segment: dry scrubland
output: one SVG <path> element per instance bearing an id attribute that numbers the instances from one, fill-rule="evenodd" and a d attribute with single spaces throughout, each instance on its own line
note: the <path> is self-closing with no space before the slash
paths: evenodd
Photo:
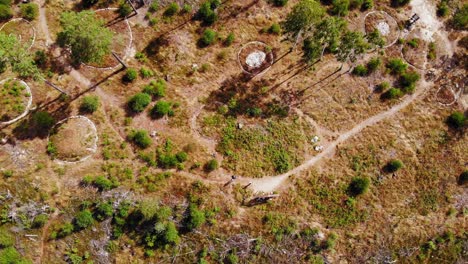
<path id="1" fill-rule="evenodd" d="M 446 24 L 434 31 L 423 17 L 408 34 L 404 32 L 404 23 L 415 11 L 411 3 L 395 7 L 388 1 L 375 1 L 369 11 L 354 9 L 344 16 L 349 30 L 365 33 L 365 13 L 383 10 L 397 20 L 386 40 L 397 41 L 390 47 L 365 51 L 355 62 L 342 63 L 329 51 L 318 62 L 304 61 L 303 41 L 288 40 L 283 22 L 299 1 L 229 0 L 214 8 L 218 18 L 211 26 L 193 19 L 203 1 L 176 1 L 180 9 L 171 15 L 171 1 L 159 1 L 159 8 L 152 5 L 138 7 L 138 15 L 128 17 L 131 34 L 124 18 L 109 10 L 97 12 L 114 34 L 111 47 L 136 74 L 135 78 L 108 53 L 102 63 L 75 64 L 71 62 L 70 53 L 55 42 L 62 29 L 59 20 L 62 12 L 88 9 L 119 8 L 119 3 L 100 1 L 88 8 L 77 2 L 51 0 L 38 3 L 38 14 L 30 23 L 4 29 L 8 34 L 22 32 L 21 40 L 30 39 L 30 25 L 34 26 L 37 38 L 28 52 L 45 51 L 40 70 L 46 80 L 67 93 L 63 94 L 41 80 L 25 78 L 32 91 L 33 103 L 30 114 L 18 122 L 0 128 L 0 263 L 392 263 L 462 263 L 468 261 L 466 170 L 468 159 L 468 143 L 465 120 L 457 127 L 447 119 L 454 111 L 466 116 L 467 31 L 453 26 L 453 18 L 462 3 L 427 1 L 427 9 L 439 13 L 444 2 L 449 14 L 433 18 Z M 238 50 L 251 41 L 263 42 L 274 57 L 271 67 L 255 77 L 244 74 L 238 61 Z M 0 84 L 0 120 L 20 112 L 21 94 Z M 55 128 L 56 121 L 83 114 L 96 125 L 98 141 L 94 150 L 94 131 L 87 122 L 76 118 Z M 141 111 L 134 111 L 130 98 L 143 91 L 148 101 Z M 401 59 L 408 67 L 405 73 L 392 73 L 388 65 L 394 59 Z M 419 80 L 404 87 L 401 83 L 402 75 L 413 72 L 419 74 Z M 200 39 L 207 29 L 215 30 L 214 43 L 207 45 Z M 254 198 L 266 195 L 262 190 L 273 191 L 277 198 L 257 204 Z M 388 99 L 390 87 L 398 87 L 408 92 Z M 356 69 L 368 68 L 377 58 L 380 62 L 374 70 L 360 74 Z M 10 69 L 0 74 L 0 80 L 17 77 Z M 322 6 L 331 13 L 334 5 L 323 0 Z M 430 41 L 424 34 L 425 29 L 436 33 Z M 21 10 L 14 4 L 15 19 Z M 288 3 L 282 7 L 274 5 L 281 2 Z"/>

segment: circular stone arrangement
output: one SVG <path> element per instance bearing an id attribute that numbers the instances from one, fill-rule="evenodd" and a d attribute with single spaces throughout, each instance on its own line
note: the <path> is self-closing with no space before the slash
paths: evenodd
<path id="1" fill-rule="evenodd" d="M 0 81 L 0 125 L 8 125 L 13 123 L 19 120 L 28 114 L 30 108 L 32 104 L 32 95 L 30 87 L 24 81 L 15 79 L 6 79 Z"/>
<path id="2" fill-rule="evenodd" d="M 246 44 L 239 50 L 238 55 L 238 61 L 240 65 L 242 70 L 246 73 L 253 75 L 257 75 L 264 72 L 270 68 L 274 61 L 274 56 L 269 46 L 262 42 L 257 41 L 253 41 Z"/>
<path id="3" fill-rule="evenodd" d="M 103 9 L 99 9 L 95 11 L 97 17 L 102 19 L 107 22 L 112 22 L 108 27 L 114 34 L 111 45 L 111 51 L 115 53 L 123 60 L 127 59 L 130 55 L 131 51 L 131 47 L 133 42 L 133 36 L 131 28 L 127 18 L 124 18 L 122 22 L 116 20 L 121 18 L 117 12 L 118 8 L 105 8 Z M 97 64 L 84 64 L 87 66 L 93 68 L 105 70 L 110 70 L 115 68 L 119 66 L 120 64 L 114 57 L 111 53 L 103 59 L 103 63 L 99 65 Z"/>
<path id="4" fill-rule="evenodd" d="M 381 36 L 385 41 L 385 48 L 389 47 L 396 43 L 400 35 L 400 30 L 397 22 L 392 16 L 387 13 L 383 11 L 374 11 L 367 13 L 364 19 L 364 29 L 367 35 L 375 30 L 378 30 Z"/>
<path id="5" fill-rule="evenodd" d="M 84 116 L 72 116 L 57 123 L 52 129 L 48 138 L 48 153 L 57 161 L 65 163 L 75 163 L 83 161 L 92 156 L 97 150 L 97 144 L 98 140 L 97 129 L 95 125 L 91 120 Z"/>
<path id="6" fill-rule="evenodd" d="M 27 20 L 22 18 L 14 18 L 4 24 L 0 27 L 0 31 L 6 33 L 4 34 L 11 35 L 9 34 L 15 35 L 22 44 L 26 45 L 29 50 L 32 47 L 35 41 L 36 33 L 34 26 Z"/>

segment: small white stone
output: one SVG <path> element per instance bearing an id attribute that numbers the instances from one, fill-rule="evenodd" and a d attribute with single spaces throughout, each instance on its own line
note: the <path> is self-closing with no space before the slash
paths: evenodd
<path id="1" fill-rule="evenodd" d="M 266 55 L 264 52 L 260 51 L 257 50 L 249 54 L 246 59 L 246 64 L 250 67 L 256 68 L 260 67 L 265 60 L 266 59 Z"/>
<path id="2" fill-rule="evenodd" d="M 390 33 L 390 28 L 388 24 L 384 21 L 382 21 L 378 23 L 377 26 L 376 26 L 381 35 L 386 36 Z"/>

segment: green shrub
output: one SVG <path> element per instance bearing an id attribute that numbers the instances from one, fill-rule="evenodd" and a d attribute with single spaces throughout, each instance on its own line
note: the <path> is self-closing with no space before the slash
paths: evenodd
<path id="1" fill-rule="evenodd" d="M 430 60 L 434 60 L 436 57 L 436 46 L 435 42 L 430 42 L 428 46 L 428 53 L 427 58 Z"/>
<path id="2" fill-rule="evenodd" d="M 192 7 L 191 5 L 186 3 L 186 4 L 183 5 L 182 12 L 185 13 L 191 13 L 192 11 Z"/>
<path id="3" fill-rule="evenodd" d="M 403 163 L 399 160 L 397 159 L 395 159 L 388 162 L 385 168 L 386 170 L 387 171 L 392 173 L 397 171 L 403 167 Z"/>
<path id="4" fill-rule="evenodd" d="M 33 228 L 40 228 L 44 226 L 47 223 L 48 219 L 48 215 L 44 214 L 39 214 L 41 215 L 37 215 L 34 219 L 32 225 Z"/>
<path id="5" fill-rule="evenodd" d="M 0 228 L 0 249 L 3 248 L 9 247 L 13 245 L 14 243 L 14 239 L 12 235 L 8 232 L 6 228 L 2 228 L 1 230 Z"/>
<path id="6" fill-rule="evenodd" d="M 386 99 L 395 99 L 400 98 L 403 94 L 403 93 L 400 89 L 392 87 L 393 88 L 391 88 L 383 94 L 383 98 Z"/>
<path id="7" fill-rule="evenodd" d="M 58 232 L 56 235 L 58 237 L 65 237 L 71 234 L 74 230 L 74 226 L 70 223 L 65 223 L 59 227 Z"/>
<path id="8" fill-rule="evenodd" d="M 20 253 L 13 247 L 9 247 L 4 249 L 0 249 L 0 264 L 31 264 L 32 262 L 22 257 Z"/>
<path id="9" fill-rule="evenodd" d="M 152 1 L 152 2 L 149 7 L 148 11 L 152 13 L 156 12 L 159 8 L 159 1 Z"/>
<path id="10" fill-rule="evenodd" d="M 449 8 L 446 2 L 445 1 L 441 1 L 437 6 L 437 16 L 441 17 L 445 17 L 447 16 L 449 12 Z"/>
<path id="11" fill-rule="evenodd" d="M 399 81 L 402 86 L 402 91 L 406 93 L 410 93 L 414 91 L 416 82 L 420 79 L 420 75 L 418 73 L 414 72 L 407 72 L 403 74 L 402 74 Z"/>
<path id="12" fill-rule="evenodd" d="M 466 123 L 466 118 L 462 112 L 460 112 L 456 111 L 458 112 L 453 112 L 447 119 L 447 124 L 451 127 L 456 129 L 460 129 L 464 127 Z"/>
<path id="13" fill-rule="evenodd" d="M 274 6 L 278 7 L 282 7 L 286 5 L 288 1 L 289 0 L 269 0 L 269 2 L 271 2 Z"/>
<path id="14" fill-rule="evenodd" d="M 150 84 L 149 84 L 144 87 L 142 92 L 150 95 L 154 98 L 157 98 L 164 97 L 166 92 L 166 82 L 162 79 L 160 79 L 156 81 L 151 81 Z"/>
<path id="15" fill-rule="evenodd" d="M 281 32 L 281 28 L 279 24 L 275 23 L 273 24 L 272 24 L 268 30 L 269 33 L 272 34 L 279 35 Z"/>
<path id="16" fill-rule="evenodd" d="M 197 13 L 197 18 L 202 21 L 205 25 L 212 25 L 218 18 L 218 17 L 214 10 L 215 8 L 212 7 L 211 1 L 205 1 L 200 7 L 200 8 Z"/>
<path id="17" fill-rule="evenodd" d="M 118 12 L 121 17 L 126 17 L 131 14 L 133 10 L 131 6 L 127 3 L 125 2 L 121 2 L 123 3 L 120 3 L 118 8 Z"/>
<path id="18" fill-rule="evenodd" d="M 13 176 L 13 171 L 11 170 L 4 170 L 2 173 L 2 174 L 5 178 L 9 178 Z"/>
<path id="19" fill-rule="evenodd" d="M 393 7 L 399 7 L 407 5 L 410 1 L 411 0 L 392 0 L 391 3 Z"/>
<path id="20" fill-rule="evenodd" d="M 391 59 L 386 65 L 386 66 L 390 71 L 393 74 L 399 75 L 403 74 L 406 70 L 408 66 L 407 64 L 402 61 L 403 60 L 396 58 L 398 59 Z"/>
<path id="21" fill-rule="evenodd" d="M 128 68 L 122 79 L 124 82 L 128 83 L 132 82 L 137 79 L 138 74 L 136 70 L 132 68 Z"/>
<path id="22" fill-rule="evenodd" d="M 226 46 L 229 46 L 233 44 L 231 43 L 233 43 L 235 39 L 235 35 L 231 32 L 226 38 L 224 42 L 225 47 Z"/>
<path id="23" fill-rule="evenodd" d="M 378 85 L 377 84 L 376 90 L 377 92 L 381 92 L 387 90 L 390 86 L 390 84 L 389 83 L 385 81 L 386 82 L 383 82 Z"/>
<path id="24" fill-rule="evenodd" d="M 416 38 L 414 38 L 412 39 L 407 41 L 407 45 L 408 45 L 413 48 L 418 48 L 419 46 L 419 44 L 420 40 Z"/>
<path id="25" fill-rule="evenodd" d="M 75 224 L 78 228 L 79 229 L 83 229 L 93 224 L 94 220 L 91 211 L 86 209 L 87 210 L 80 211 L 75 217 Z"/>
<path id="26" fill-rule="evenodd" d="M 468 184 L 468 170 L 466 170 L 460 174 L 458 180 L 458 184 L 460 185 L 464 185 Z"/>
<path id="27" fill-rule="evenodd" d="M 367 70 L 366 66 L 362 65 L 358 65 L 353 69 L 352 73 L 355 75 L 360 76 L 366 76 L 368 73 L 368 68 Z"/>
<path id="28" fill-rule="evenodd" d="M 82 99 L 80 107 L 80 111 L 88 113 L 92 113 L 96 111 L 99 108 L 100 104 L 99 97 L 97 96 L 86 96 Z"/>
<path id="29" fill-rule="evenodd" d="M 179 162 L 183 162 L 187 161 L 188 157 L 188 154 L 187 153 L 182 151 L 183 152 L 180 152 L 176 153 L 176 158 Z"/>
<path id="30" fill-rule="evenodd" d="M 137 131 L 132 131 L 128 136 L 129 140 L 131 140 L 134 144 L 143 149 L 149 147 L 152 142 L 151 138 L 149 136 L 147 131 L 145 130 L 135 130 Z"/>
<path id="31" fill-rule="evenodd" d="M 171 107 L 171 103 L 166 101 L 158 101 L 151 110 L 150 114 L 152 118 L 156 119 L 157 118 L 161 118 L 168 114 L 172 111 Z"/>
<path id="32" fill-rule="evenodd" d="M 30 21 L 31 21 L 37 18 L 39 13 L 39 9 L 37 4 L 33 3 L 26 3 L 28 4 L 23 4 L 20 6 L 21 14 L 22 17 Z"/>
<path id="33" fill-rule="evenodd" d="M 332 2 L 331 13 L 338 16 L 345 16 L 348 14 L 349 8 L 350 3 L 349 0 L 332 0 Z"/>
<path id="34" fill-rule="evenodd" d="M 146 93 L 137 93 L 137 94 L 130 98 L 130 99 L 127 104 L 130 110 L 135 113 L 139 113 L 143 111 L 151 102 L 151 96 Z"/>
<path id="35" fill-rule="evenodd" d="M 164 16 L 169 17 L 173 16 L 178 13 L 180 9 L 179 5 L 175 2 L 172 2 L 166 9 L 164 12 Z"/>
<path id="36" fill-rule="evenodd" d="M 203 46 L 208 46 L 212 44 L 216 41 L 217 35 L 218 34 L 214 31 L 210 29 L 206 29 L 203 33 L 202 37 L 200 38 L 200 42 L 202 45 Z"/>
<path id="37" fill-rule="evenodd" d="M 218 169 L 219 165 L 218 166 L 218 161 L 216 159 L 212 159 L 210 160 L 205 164 L 204 168 L 206 172 L 211 172 L 217 169 Z"/>
<path id="38" fill-rule="evenodd" d="M 349 8 L 352 10 L 353 9 L 360 9 L 362 5 L 364 0 L 350 0 Z"/>
<path id="39" fill-rule="evenodd" d="M 199 227 L 203 224 L 204 224 L 206 220 L 204 212 L 200 210 L 193 204 L 191 204 L 188 209 L 188 212 L 186 220 L 186 228 L 190 231 L 195 229 Z"/>
<path id="40" fill-rule="evenodd" d="M 109 190 L 116 187 L 116 184 L 104 176 L 97 176 L 93 181 L 93 185 L 95 186 L 101 191 Z"/>
<path id="41" fill-rule="evenodd" d="M 32 123 L 35 128 L 41 132 L 47 131 L 54 125 L 55 121 L 53 117 L 47 112 L 43 111 L 39 111 L 32 114 Z"/>
<path id="42" fill-rule="evenodd" d="M 154 72 L 151 70 L 144 67 L 143 66 L 140 70 L 140 75 L 144 78 L 148 78 L 154 76 Z"/>
<path id="43" fill-rule="evenodd" d="M 96 211 L 96 218 L 99 220 L 103 220 L 108 218 L 112 216 L 113 214 L 113 208 L 111 203 L 109 202 L 104 202 L 106 203 L 101 203 L 97 206 Z"/>
<path id="44" fill-rule="evenodd" d="M 364 194 L 368 189 L 370 184 L 370 180 L 368 178 L 364 177 L 354 177 L 348 187 L 348 191 L 352 196 L 356 196 Z"/>
<path id="45" fill-rule="evenodd" d="M 374 5 L 374 4 L 373 0 L 363 0 L 363 2 L 361 6 L 361 10 L 365 11 L 366 10 L 371 9 Z"/>
<path id="46" fill-rule="evenodd" d="M 12 16 L 13 18 L 13 12 L 10 6 L 6 5 L 0 4 L 0 21 L 4 21 L 10 19 Z"/>
<path id="47" fill-rule="evenodd" d="M 455 13 L 453 17 L 452 23 L 455 28 L 460 30 L 464 30 L 467 29 L 468 21 L 468 4 L 464 4 L 462 8 L 458 9 Z"/>
<path id="48" fill-rule="evenodd" d="M 380 58 L 376 57 L 378 58 L 372 58 L 367 64 L 367 69 L 369 73 L 375 72 L 381 64 L 381 62 Z"/>

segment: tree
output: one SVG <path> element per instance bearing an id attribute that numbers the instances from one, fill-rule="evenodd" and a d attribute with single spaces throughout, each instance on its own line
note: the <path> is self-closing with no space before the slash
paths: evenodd
<path id="1" fill-rule="evenodd" d="M 96 111 L 99 107 L 100 106 L 99 97 L 97 96 L 84 96 L 81 102 L 80 109 L 81 112 L 92 113 Z"/>
<path id="2" fill-rule="evenodd" d="M 356 196 L 364 194 L 368 189 L 370 184 L 370 180 L 368 178 L 362 177 L 354 177 L 348 187 L 348 191 L 352 196 Z"/>
<path id="3" fill-rule="evenodd" d="M 447 124 L 451 127 L 455 129 L 460 129 L 464 127 L 466 123 L 466 118 L 462 112 L 461 112 L 455 111 L 457 112 L 453 112 L 447 119 Z"/>
<path id="4" fill-rule="evenodd" d="M 303 50 L 304 54 L 303 56 L 306 62 L 311 63 L 315 62 L 315 61 L 321 57 L 322 51 L 322 46 L 320 42 L 315 39 L 311 38 L 306 38 L 304 41 L 303 46 Z"/>
<path id="5" fill-rule="evenodd" d="M 133 82 L 138 76 L 138 74 L 136 70 L 132 68 L 128 68 L 126 72 L 122 78 L 123 81 L 127 83 Z"/>
<path id="6" fill-rule="evenodd" d="M 79 229 L 83 229 L 93 224 L 94 220 L 92 214 L 90 210 L 86 209 L 86 210 L 81 211 L 76 215 L 75 220 L 75 224 L 78 228 Z"/>
<path id="7" fill-rule="evenodd" d="M 168 114 L 172 111 L 171 108 L 171 103 L 170 103 L 166 101 L 158 101 L 151 110 L 151 112 L 150 113 L 152 118 L 161 118 Z"/>
<path id="8" fill-rule="evenodd" d="M 127 104 L 131 111 L 135 113 L 139 113 L 143 111 L 149 105 L 151 101 L 151 96 L 146 93 L 137 93 L 137 94 L 131 97 Z"/>
<path id="9" fill-rule="evenodd" d="M 365 52 L 369 47 L 363 36 L 360 32 L 346 31 L 343 35 L 340 42 L 339 47 L 336 51 L 337 60 L 343 63 L 348 61 L 355 62 L 358 56 Z"/>
<path id="10" fill-rule="evenodd" d="M 17 73 L 21 77 L 32 77 L 38 79 L 41 75 L 37 67 L 34 62 L 34 58 L 30 52 L 28 52 L 28 48 L 26 45 L 22 45 L 14 35 L 7 35 L 0 31 L 0 73 L 8 69 L 6 67 L 10 67 L 12 71 Z"/>
<path id="11" fill-rule="evenodd" d="M 130 5 L 126 2 L 125 1 L 119 4 L 118 12 L 121 17 L 126 17 L 130 14 L 131 14 L 133 10 Z"/>
<path id="12" fill-rule="evenodd" d="M 55 121 L 53 117 L 47 112 L 43 111 L 40 111 L 33 113 L 31 119 L 33 127 L 39 132 L 43 132 L 47 131 L 54 125 Z"/>
<path id="13" fill-rule="evenodd" d="M 113 214 L 113 208 L 111 203 L 109 202 L 104 202 L 106 203 L 101 203 L 97 206 L 96 211 L 98 221 L 99 220 L 103 220 L 112 216 Z"/>
<path id="14" fill-rule="evenodd" d="M 284 27 L 285 31 L 291 33 L 293 37 L 297 37 L 301 31 L 307 31 L 313 28 L 316 23 L 319 22 L 325 13 L 325 11 L 319 3 L 314 0 L 302 0 L 294 6 L 292 11 L 288 15 L 284 23 Z"/>
<path id="15" fill-rule="evenodd" d="M 358 65 L 353 69 L 352 73 L 355 75 L 360 76 L 366 76 L 368 74 L 368 70 L 366 66 L 362 65 Z"/>
<path id="16" fill-rule="evenodd" d="M 403 167 L 403 163 L 399 160 L 398 159 L 394 159 L 390 161 L 389 161 L 386 166 L 385 168 L 387 171 L 392 173 L 397 171 Z"/>
<path id="17" fill-rule="evenodd" d="M 414 72 L 406 72 L 402 74 L 399 81 L 402 87 L 402 91 L 403 91 L 406 93 L 410 93 L 414 91 L 416 82 L 420 79 L 420 75 L 418 73 Z"/>
<path id="18" fill-rule="evenodd" d="M 149 136 L 147 131 L 145 130 L 137 130 L 131 132 L 128 137 L 129 139 L 130 140 L 135 143 L 138 147 L 143 148 L 143 149 L 148 147 L 152 142 L 151 138 Z"/>
<path id="19" fill-rule="evenodd" d="M 39 13 L 39 9 L 37 4 L 33 3 L 30 3 L 26 4 L 22 4 L 20 7 L 22 17 L 30 21 L 36 19 Z"/>
<path id="20" fill-rule="evenodd" d="M 94 11 L 83 11 L 78 13 L 74 12 L 66 12 L 61 15 L 60 22 L 62 27 L 62 31 L 58 33 L 58 43 L 63 47 L 69 47 L 71 50 L 71 54 L 72 58 L 75 63 L 101 63 L 106 55 L 110 55 L 113 34 L 105 25 L 103 20 L 96 18 Z"/>

